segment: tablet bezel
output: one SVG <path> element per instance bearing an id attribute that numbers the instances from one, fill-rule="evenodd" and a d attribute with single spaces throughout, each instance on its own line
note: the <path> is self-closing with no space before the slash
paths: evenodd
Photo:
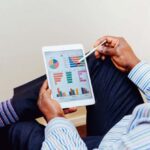
<path id="1" fill-rule="evenodd" d="M 48 85 L 50 89 L 52 88 L 50 84 L 50 81 L 48 75 L 48 69 L 46 63 L 45 51 L 46 52 L 66 51 L 75 50 L 80 50 L 78 49 L 82 50 L 83 54 L 83 56 L 85 56 L 84 49 L 82 44 L 72 44 L 70 45 L 66 45 L 50 46 L 46 46 L 42 48 L 42 52 L 44 60 L 45 70 L 46 68 L 46 74 L 48 81 Z M 89 99 L 84 99 L 84 100 L 82 99 L 64 102 L 60 102 L 58 101 L 60 104 L 62 108 L 68 108 L 78 106 L 85 106 L 95 104 L 95 100 L 92 86 L 90 77 L 88 68 L 86 58 L 85 61 L 86 69 L 87 73 L 90 87 L 92 97 Z"/>

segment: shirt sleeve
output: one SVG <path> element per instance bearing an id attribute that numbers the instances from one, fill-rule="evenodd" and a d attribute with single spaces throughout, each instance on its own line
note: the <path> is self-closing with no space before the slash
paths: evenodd
<path id="1" fill-rule="evenodd" d="M 80 137 L 76 129 L 72 123 L 66 119 L 64 118 L 59 117 L 51 120 L 48 124 L 45 130 L 45 139 L 42 145 L 42 146 L 41 150 L 73 150 L 71 149 L 78 150 L 87 150 L 87 148 L 85 144 Z"/>
<path id="2" fill-rule="evenodd" d="M 11 100 L 6 100 L 8 101 L 1 102 L 0 105 L 0 127 L 6 127 L 4 126 L 9 125 L 13 123 L 14 123 L 19 120 L 19 119 L 11 103 Z"/>
<path id="3" fill-rule="evenodd" d="M 150 103 L 144 103 L 145 104 L 138 105 L 134 110 L 132 114 L 131 119 L 127 128 L 127 134 L 121 137 L 121 139 L 117 142 L 110 146 L 105 149 L 107 150 L 114 150 L 118 149 L 122 150 L 133 149 L 131 150 L 144 149 L 149 149 L 150 147 L 150 124 Z M 145 95 L 148 101 L 149 102 L 150 102 L 150 65 L 149 65 L 145 62 L 142 61 L 134 67 L 131 71 L 128 76 L 138 87 Z"/>
<path id="4" fill-rule="evenodd" d="M 120 141 L 117 142 L 112 145 L 112 147 L 106 148 L 107 150 L 111 149 L 115 150 L 117 149 L 121 150 L 125 150 L 129 149 L 136 150 L 144 149 L 145 150 L 150 148 L 150 114 L 150 103 L 145 103 L 136 107 L 133 112 L 132 115 L 129 125 L 127 129 L 127 134 L 121 137 Z"/>
<path id="5" fill-rule="evenodd" d="M 128 76 L 131 81 L 132 79 L 132 83 L 133 81 L 144 94 L 145 95 L 147 100 L 148 100 L 149 103 L 150 101 L 150 65 L 143 61 L 142 61 L 134 67 L 131 71 Z"/>

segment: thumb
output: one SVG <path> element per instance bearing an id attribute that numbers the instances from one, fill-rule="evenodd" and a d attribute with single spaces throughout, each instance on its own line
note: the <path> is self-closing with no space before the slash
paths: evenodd
<path id="1" fill-rule="evenodd" d="M 117 55 L 116 49 L 114 48 L 107 47 L 103 46 L 101 46 L 96 50 L 100 51 L 98 52 L 104 55 L 113 56 Z"/>
<path id="2" fill-rule="evenodd" d="M 52 93 L 51 89 L 48 89 L 47 92 L 48 95 L 49 93 L 50 97 Z"/>
<path id="3" fill-rule="evenodd" d="M 52 93 L 50 89 L 47 89 L 45 93 L 45 95 L 48 99 L 52 100 Z"/>
<path id="4" fill-rule="evenodd" d="M 41 93 L 45 92 L 48 88 L 48 82 L 49 81 L 45 80 L 41 87 L 40 92 Z"/>
<path id="5" fill-rule="evenodd" d="M 49 88 L 48 87 L 47 92 L 51 94 L 52 92 L 53 91 Z"/>

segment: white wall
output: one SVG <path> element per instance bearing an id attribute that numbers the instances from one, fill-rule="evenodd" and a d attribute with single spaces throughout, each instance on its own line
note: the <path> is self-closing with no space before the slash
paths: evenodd
<path id="1" fill-rule="evenodd" d="M 41 47 L 47 45 L 74 43 L 83 43 L 86 49 L 91 48 L 94 41 L 103 35 L 115 35 L 124 36 L 132 46 L 140 58 L 144 59 L 149 61 L 150 55 L 150 36 L 150 0 L 75 0 L 0 0 L 0 99 L 9 98 L 12 94 L 12 88 L 41 75 L 45 73 L 41 52 Z"/>

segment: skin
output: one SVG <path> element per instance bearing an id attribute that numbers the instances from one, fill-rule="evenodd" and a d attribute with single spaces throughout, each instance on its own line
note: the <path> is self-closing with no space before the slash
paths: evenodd
<path id="1" fill-rule="evenodd" d="M 45 118 L 47 121 L 48 122 L 52 119 L 56 117 L 65 117 L 64 114 L 72 113 L 78 110 L 77 109 L 76 107 L 75 107 L 62 110 L 62 109 L 59 103 L 55 100 L 51 98 L 51 94 L 52 94 L 51 90 L 48 88 L 48 84 L 47 79 L 43 84 L 40 90 L 39 95 L 38 102 L 38 106 L 40 110 L 43 114 L 45 117 Z"/>
<path id="2" fill-rule="evenodd" d="M 132 49 L 129 44 L 128 44 L 124 38 L 120 37 L 105 36 L 99 39 L 95 42 L 94 47 L 98 47 L 96 46 L 99 46 L 98 48 L 96 52 L 95 51 L 95 55 L 97 59 L 101 58 L 103 60 L 106 58 L 104 57 L 110 56 L 111 59 L 114 65 L 120 70 L 124 72 L 129 72 L 134 66 L 140 62 L 140 61 L 134 53 Z M 105 40 L 108 42 L 102 46 L 100 46 L 99 45 Z"/>
<path id="3" fill-rule="evenodd" d="M 118 37 L 106 36 L 99 39 L 95 42 L 94 47 L 98 47 L 96 53 L 95 51 L 95 55 L 96 59 L 100 59 L 104 60 L 105 58 L 109 56 L 111 59 L 113 63 L 119 70 L 124 72 L 128 72 L 137 65 L 140 61 L 134 53 L 132 49 L 129 45 L 125 40 L 124 38 Z M 64 113 L 71 113 L 76 111 L 78 109 L 74 108 L 71 108 L 63 110 L 62 109 L 58 102 L 52 99 L 51 96 L 51 91 L 52 90 L 48 89 L 48 83 L 49 82 L 45 81 L 42 86 L 39 94 L 38 105 L 39 108 L 45 117 L 48 122 L 52 119 L 56 117 L 64 117 Z M 106 43 L 102 46 L 99 45 L 105 40 L 106 40 Z"/>

